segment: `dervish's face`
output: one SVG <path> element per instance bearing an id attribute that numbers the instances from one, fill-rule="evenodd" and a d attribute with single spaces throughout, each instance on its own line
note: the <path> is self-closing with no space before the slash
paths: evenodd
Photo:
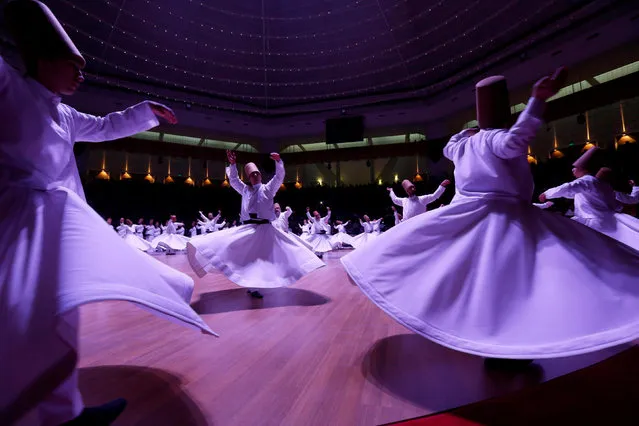
<path id="1" fill-rule="evenodd" d="M 251 184 L 251 185 L 255 185 L 260 184 L 262 180 L 261 173 L 257 171 L 253 171 L 249 176 L 249 180 Z"/>
<path id="2" fill-rule="evenodd" d="M 52 92 L 61 95 L 73 95 L 84 81 L 81 65 L 76 60 L 70 59 L 56 59 L 54 60 L 42 60 L 38 61 L 38 80 Z"/>
<path id="3" fill-rule="evenodd" d="M 572 170 L 573 175 L 577 178 L 579 178 L 584 176 L 588 173 L 587 172 L 585 169 L 578 167 L 574 167 Z"/>

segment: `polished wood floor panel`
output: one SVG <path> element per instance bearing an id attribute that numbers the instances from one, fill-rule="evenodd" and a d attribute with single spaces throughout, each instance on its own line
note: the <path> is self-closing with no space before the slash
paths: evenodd
<path id="1" fill-rule="evenodd" d="M 215 338 L 167 321 L 131 304 L 119 302 L 103 302 L 82 307 L 80 384 L 86 404 L 97 404 L 116 397 L 127 397 L 130 405 L 115 425 L 375 425 L 419 416 L 500 395 L 550 379 L 601 360 L 623 349 L 619 348 L 579 357 L 543 361 L 524 374 L 490 373 L 484 371 L 482 359 L 446 349 L 410 332 L 392 320 L 366 298 L 349 280 L 339 261 L 340 253 L 329 253 L 325 258 L 327 266 L 310 274 L 289 288 L 263 290 L 264 300 L 253 299 L 221 274 L 210 274 L 200 279 L 193 274 L 184 255 L 156 257 L 161 261 L 192 276 L 197 284 L 191 305 L 221 337 Z"/>

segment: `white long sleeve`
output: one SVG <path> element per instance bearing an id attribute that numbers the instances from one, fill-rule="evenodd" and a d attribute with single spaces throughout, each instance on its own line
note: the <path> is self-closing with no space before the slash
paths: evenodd
<path id="1" fill-rule="evenodd" d="M 393 190 L 392 188 L 391 191 L 389 193 L 391 199 L 394 204 L 398 206 L 402 206 L 403 208 L 403 202 L 404 198 L 398 197 L 396 195 Z"/>
<path id="2" fill-rule="evenodd" d="M 552 207 L 553 203 L 551 202 L 547 202 L 543 203 L 533 203 L 533 207 L 534 206 L 541 209 L 547 209 L 551 207 Z"/>
<path id="3" fill-rule="evenodd" d="M 242 195 L 246 187 L 246 185 L 239 178 L 236 164 L 231 164 L 226 170 L 227 174 L 229 178 L 229 182 L 232 188 L 241 195 Z"/>
<path id="4" fill-rule="evenodd" d="M 274 198 L 276 194 L 283 182 L 285 177 L 285 169 L 283 161 L 281 160 L 275 162 L 276 170 L 275 176 L 265 185 L 265 192 L 269 198 Z"/>
<path id="5" fill-rule="evenodd" d="M 285 218 L 287 219 L 291 216 L 293 212 L 290 207 L 286 207 L 286 209 L 284 213 L 283 213 Z"/>
<path id="6" fill-rule="evenodd" d="M 631 193 L 629 194 L 624 193 L 616 191 L 615 194 L 617 200 L 625 204 L 638 204 L 639 202 L 639 186 L 633 186 Z"/>
<path id="7" fill-rule="evenodd" d="M 123 111 L 114 112 L 102 117 L 95 116 L 79 112 L 65 104 L 65 106 L 72 119 L 72 133 L 74 141 L 93 142 L 100 142 L 118 139 L 125 137 L 131 136 L 140 132 L 148 130 L 159 125 L 159 121 L 151 109 L 148 102 L 145 101 L 134 106 L 130 107 Z"/>
<path id="8" fill-rule="evenodd" d="M 535 98 L 531 97 L 526 107 L 519 117 L 516 123 L 509 129 L 502 132 L 496 132 L 492 137 L 487 139 L 489 146 L 495 155 L 503 159 L 508 159 L 526 155 L 530 142 L 535 138 L 537 131 L 543 122 L 542 117 L 545 102 Z"/>
<path id="9" fill-rule="evenodd" d="M 423 195 L 418 197 L 419 203 L 424 206 L 425 206 L 441 197 L 444 193 L 446 189 L 446 188 L 440 185 L 434 193 L 430 194 Z"/>
<path id="10" fill-rule="evenodd" d="M 543 193 L 546 197 L 550 199 L 557 198 L 565 198 L 572 199 L 577 194 L 581 192 L 589 191 L 589 184 L 587 180 L 582 177 L 575 180 L 547 190 Z"/>

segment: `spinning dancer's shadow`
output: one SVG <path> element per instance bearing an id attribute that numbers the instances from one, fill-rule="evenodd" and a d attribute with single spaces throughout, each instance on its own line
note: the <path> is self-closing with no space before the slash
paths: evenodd
<path id="1" fill-rule="evenodd" d="M 486 371 L 483 358 L 451 350 L 436 344 L 416 334 L 403 334 L 382 339 L 376 342 L 365 355 L 362 364 L 362 375 L 378 387 L 424 408 L 434 411 L 440 411 L 503 394 L 537 384 L 543 381 L 543 369 L 535 364 L 520 372 L 496 371 Z"/>
<path id="2" fill-rule="evenodd" d="M 235 311 L 258 309 L 263 309 L 288 306 L 313 306 L 322 305 L 330 302 L 330 299 L 320 294 L 305 289 L 285 288 L 259 289 L 265 298 L 261 299 L 255 299 L 248 296 L 246 288 L 237 288 L 205 293 L 201 295 L 199 299 L 190 305 L 199 314 L 211 314 Z"/>
<path id="3" fill-rule="evenodd" d="M 206 426 L 212 424 L 208 422 L 197 405 L 181 387 L 181 382 L 180 378 L 164 371 L 151 368 L 132 366 L 102 366 L 98 367 L 83 368 L 79 370 L 79 386 L 86 406 L 98 405 L 120 397 L 126 398 L 128 402 L 127 408 L 114 424 L 117 425 L 144 425 L 165 426 L 183 425 Z"/>

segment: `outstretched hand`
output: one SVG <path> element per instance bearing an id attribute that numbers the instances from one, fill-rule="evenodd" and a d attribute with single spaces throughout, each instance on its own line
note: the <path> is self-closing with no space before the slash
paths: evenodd
<path id="1" fill-rule="evenodd" d="M 149 105 L 153 113 L 157 116 L 165 120 L 170 124 L 177 124 L 178 120 L 175 114 L 171 109 L 166 106 L 159 103 L 149 101 Z"/>
<path id="2" fill-rule="evenodd" d="M 279 153 L 271 153 L 270 156 L 271 159 L 277 162 L 279 162 L 281 159 Z"/>
<path id="3" fill-rule="evenodd" d="M 228 161 L 231 165 L 236 164 L 236 155 L 233 151 L 229 150 L 227 150 L 227 157 Z"/>
<path id="4" fill-rule="evenodd" d="M 545 203 L 547 200 L 546 195 L 542 193 L 539 197 L 539 200 L 543 203 Z"/>
<path id="5" fill-rule="evenodd" d="M 628 181 L 631 186 L 633 187 L 635 186 L 635 182 L 634 180 L 630 180 Z"/>
<path id="6" fill-rule="evenodd" d="M 390 187 L 388 187 L 386 188 L 388 192 L 391 192 L 392 190 L 392 188 Z"/>
<path id="7" fill-rule="evenodd" d="M 451 183 L 450 180 L 446 179 L 440 184 L 443 187 L 445 187 L 449 185 Z"/>
<path id="8" fill-rule="evenodd" d="M 564 84 L 567 77 L 567 72 L 565 67 L 560 67 L 554 72 L 552 76 L 547 76 L 537 81 L 533 87 L 533 97 L 545 101 L 556 94 Z"/>

